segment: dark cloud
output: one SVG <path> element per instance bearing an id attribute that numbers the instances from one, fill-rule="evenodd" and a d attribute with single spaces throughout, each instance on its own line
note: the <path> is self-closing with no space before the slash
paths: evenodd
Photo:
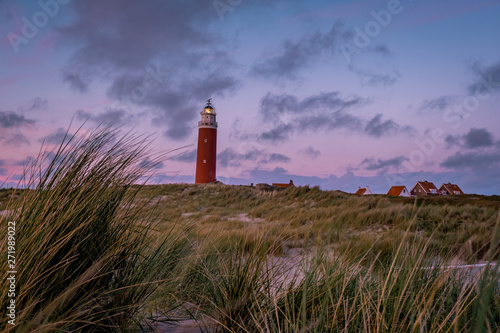
<path id="1" fill-rule="evenodd" d="M 380 159 L 380 158 L 376 160 L 373 158 L 369 158 L 362 161 L 360 165 L 364 167 L 367 170 L 379 170 L 383 169 L 386 170 L 391 167 L 398 168 L 404 161 L 409 160 L 405 157 L 403 156 L 399 156 L 397 157 L 385 160 Z"/>
<path id="2" fill-rule="evenodd" d="M 30 142 L 26 136 L 19 132 L 14 132 L 16 133 L 8 133 L 4 134 L 4 135 L 0 134 L 0 143 L 7 146 L 14 147 L 19 147 L 25 145 L 30 145 Z"/>
<path id="3" fill-rule="evenodd" d="M 393 53 L 386 44 L 377 44 L 379 45 L 375 45 L 374 47 L 370 49 L 373 52 L 378 53 L 385 56 L 389 56 L 393 54 Z"/>
<path id="4" fill-rule="evenodd" d="M 0 127 L 2 128 L 6 128 L 21 127 L 27 125 L 31 125 L 35 123 L 35 121 L 30 119 L 25 118 L 23 115 L 20 115 L 14 112 L 6 111 L 0 111 Z"/>
<path id="5" fill-rule="evenodd" d="M 385 74 L 381 74 L 372 72 L 367 70 L 363 70 L 349 65 L 349 69 L 355 73 L 364 85 L 373 86 L 390 86 L 394 84 L 401 78 L 401 74 L 397 71 L 393 71 L 389 73 Z"/>
<path id="6" fill-rule="evenodd" d="M 461 143 L 461 137 L 459 136 L 448 135 L 447 137 L 446 135 L 445 141 L 447 144 L 447 148 L 449 148 L 455 145 L 460 145 Z"/>
<path id="7" fill-rule="evenodd" d="M 232 148 L 228 148 L 223 151 L 217 155 L 218 163 L 223 167 L 237 167 L 241 166 L 243 161 L 256 161 L 263 164 L 272 163 L 287 163 L 292 160 L 287 156 L 279 153 L 268 153 L 262 150 L 256 149 L 250 149 L 243 153 L 239 153 L 235 152 Z"/>
<path id="8" fill-rule="evenodd" d="M 359 130 L 362 126 L 362 120 L 359 118 L 345 113 L 341 111 L 333 112 L 334 113 L 316 115 L 306 116 L 301 117 L 298 122 L 298 129 L 301 131 L 312 130 L 310 131 L 325 130 L 333 130 L 342 128 L 346 128 L 354 130 Z"/>
<path id="9" fill-rule="evenodd" d="M 259 135 L 260 139 L 264 140 L 265 141 L 269 141 L 275 143 L 275 142 L 286 141 L 291 133 L 294 131 L 294 127 L 290 124 L 284 124 L 282 123 L 269 130 L 265 131 Z"/>
<path id="10" fill-rule="evenodd" d="M 340 97 L 338 92 L 331 92 L 329 93 L 322 93 L 299 100 L 296 96 L 285 94 L 277 95 L 268 93 L 261 100 L 260 111 L 266 121 L 273 120 L 275 124 L 272 128 L 266 130 L 260 134 L 259 138 L 264 141 L 275 142 L 286 141 L 292 133 L 297 132 L 325 130 L 330 131 L 338 129 L 346 128 L 354 131 L 363 132 L 371 136 L 377 137 L 394 135 L 400 133 L 409 133 L 413 131 L 413 128 L 409 126 L 401 126 L 397 124 L 392 120 L 382 120 L 382 116 L 380 113 L 368 121 L 356 116 L 346 113 L 347 109 L 367 103 L 367 100 L 358 97 L 354 97 L 347 99 Z M 288 120 L 291 116 L 293 120 L 286 122 L 280 121 L 285 115 Z"/>
<path id="11" fill-rule="evenodd" d="M 139 167 L 147 170 L 154 169 L 156 170 L 161 169 L 164 167 L 164 163 L 159 161 L 153 161 L 149 158 L 151 157 L 146 157 L 139 163 Z"/>
<path id="12" fill-rule="evenodd" d="M 58 129 L 51 133 L 45 137 L 39 140 L 39 142 L 44 142 L 50 144 L 59 145 L 63 143 L 63 141 L 68 141 L 69 138 L 71 138 L 71 134 L 67 133 L 67 131 L 66 130 L 62 128 L 58 128 Z"/>
<path id="13" fill-rule="evenodd" d="M 182 139 L 188 136 L 194 128 L 193 123 L 205 100 L 211 97 L 222 97 L 238 88 L 238 82 L 229 72 L 233 65 L 229 55 L 231 45 L 210 28 L 220 20 L 212 2 L 203 0 L 136 2 L 131 2 L 124 6 L 122 2 L 117 0 L 104 1 L 72 1 L 76 17 L 70 24 L 59 29 L 62 40 L 78 46 L 63 74 L 63 80 L 78 91 L 85 92 L 95 80 L 107 84 L 107 95 L 119 104 L 113 108 L 136 112 L 140 108 L 152 116 L 153 124 L 165 128 L 165 136 L 174 139 Z"/>
<path id="14" fill-rule="evenodd" d="M 467 134 L 460 136 L 461 135 L 456 136 L 448 135 L 445 139 L 449 147 L 456 145 L 465 148 L 471 149 L 483 147 L 490 147 L 494 145 L 493 135 L 486 129 L 471 128 Z"/>
<path id="15" fill-rule="evenodd" d="M 17 111 L 23 112 L 27 112 L 37 110 L 47 110 L 48 108 L 48 100 L 40 97 L 35 97 L 34 99 L 30 100 L 28 104 L 24 106 L 19 107 Z"/>
<path id="16" fill-rule="evenodd" d="M 80 110 L 76 111 L 76 118 L 79 120 L 89 120 L 95 123 L 107 123 L 116 125 L 130 122 L 133 118 L 133 116 L 129 114 L 123 109 L 118 109 L 108 108 L 107 110 L 101 113 L 92 113 L 84 110 Z"/>
<path id="17" fill-rule="evenodd" d="M 282 154 L 278 153 L 272 153 L 271 155 L 270 153 L 268 160 L 266 160 L 270 163 L 277 162 L 287 163 L 291 161 L 292 160 L 288 157 Z"/>
<path id="18" fill-rule="evenodd" d="M 474 62 L 471 66 L 471 71 L 475 74 L 476 78 L 475 82 L 468 86 L 468 90 L 469 94 L 473 95 L 491 93 L 500 90 L 500 61 L 489 66 L 484 66 L 478 62 Z"/>
<path id="19" fill-rule="evenodd" d="M 421 104 L 419 108 L 420 111 L 425 110 L 442 111 L 449 107 L 455 100 L 455 97 L 447 95 L 436 98 L 428 100 L 424 100 Z"/>
<path id="20" fill-rule="evenodd" d="M 316 150 L 310 146 L 300 151 L 302 152 L 302 153 L 308 156 L 313 159 L 315 159 L 321 155 L 321 152 L 318 150 Z"/>
<path id="21" fill-rule="evenodd" d="M 14 174 L 16 175 L 12 175 L 9 179 L 12 181 L 18 181 L 22 180 L 25 176 L 21 174 Z"/>
<path id="22" fill-rule="evenodd" d="M 88 91 L 91 81 L 90 77 L 84 75 L 78 72 L 74 69 L 70 67 L 65 69 L 62 74 L 62 78 L 63 82 L 68 83 L 71 88 L 77 92 L 84 93 Z"/>
<path id="23" fill-rule="evenodd" d="M 276 95 L 269 92 L 260 100 L 260 111 L 264 117 L 276 119 L 283 114 L 288 113 L 307 113 L 318 110 L 334 110 L 339 111 L 357 105 L 361 105 L 367 101 L 359 97 L 355 97 L 348 99 L 341 98 L 338 92 L 319 93 L 300 100 L 295 96 L 287 94 Z"/>
<path id="24" fill-rule="evenodd" d="M 5 176 L 7 173 L 7 169 L 3 168 L 0 168 L 0 174 L 1 176 Z"/>
<path id="25" fill-rule="evenodd" d="M 271 172 L 276 173 L 282 174 L 287 173 L 287 170 L 281 167 L 277 167 Z"/>
<path id="26" fill-rule="evenodd" d="M 186 162 L 194 162 L 196 161 L 197 151 L 196 149 L 193 150 L 181 153 L 178 155 L 171 158 L 171 159 L 175 161 Z"/>
<path id="27" fill-rule="evenodd" d="M 486 147 L 493 146 L 493 139 L 491 133 L 489 133 L 486 129 L 482 129 L 472 128 L 464 137 L 464 142 L 466 147 L 469 148 Z"/>
<path id="28" fill-rule="evenodd" d="M 341 23 L 335 23 L 329 31 L 325 32 L 317 31 L 312 34 L 307 34 L 295 40 L 285 40 L 278 55 L 270 58 L 259 61 L 256 65 L 254 65 L 251 71 L 255 75 L 267 78 L 270 77 L 296 79 L 299 72 L 310 65 L 313 61 L 322 57 L 332 57 L 341 35 Z"/>
<path id="29" fill-rule="evenodd" d="M 491 151 L 487 152 L 483 151 L 473 151 L 464 153 L 462 152 L 458 152 L 451 156 L 445 159 L 441 164 L 441 166 L 452 169 L 461 170 L 467 169 L 481 172 L 487 170 L 494 170 L 499 173 L 500 167 L 500 151 Z"/>
<path id="30" fill-rule="evenodd" d="M 414 130 L 409 126 L 401 126 L 397 124 L 392 120 L 387 120 L 383 121 L 382 118 L 383 116 L 381 114 L 377 114 L 376 116 L 367 123 L 364 130 L 367 134 L 371 136 L 378 137 L 394 135 L 398 133 L 409 133 Z"/>
<path id="31" fill-rule="evenodd" d="M 43 99 L 40 97 L 36 97 L 35 99 L 34 97 L 33 103 L 29 109 L 30 110 L 46 110 L 48 107 L 48 101 L 47 99 Z"/>
<path id="32" fill-rule="evenodd" d="M 36 160 L 33 156 L 29 156 L 24 159 L 24 160 L 17 161 L 13 164 L 16 166 L 25 166 L 32 165 L 35 161 Z"/>
<path id="33" fill-rule="evenodd" d="M 223 167 L 227 167 L 229 166 L 233 167 L 237 167 L 241 165 L 242 156 L 241 155 L 236 153 L 233 149 L 229 148 L 227 148 L 217 155 L 217 160 L 219 165 Z"/>

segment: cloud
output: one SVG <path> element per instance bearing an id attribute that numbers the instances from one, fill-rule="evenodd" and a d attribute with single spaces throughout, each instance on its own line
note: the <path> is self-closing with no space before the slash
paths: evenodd
<path id="1" fill-rule="evenodd" d="M 28 166 L 33 164 L 36 160 L 33 156 L 29 156 L 24 159 L 24 160 L 17 161 L 13 164 L 16 166 Z"/>
<path id="2" fill-rule="evenodd" d="M 364 168 L 364 169 L 369 170 L 382 170 L 380 169 L 386 170 L 392 167 L 394 168 L 398 168 L 405 161 L 409 159 L 403 156 L 399 156 L 397 157 L 385 160 L 380 159 L 380 158 L 376 160 L 373 158 L 368 158 L 363 160 L 360 165 L 365 167 Z"/>
<path id="3" fill-rule="evenodd" d="M 0 134 L 0 143 L 3 145 L 14 147 L 19 147 L 25 145 L 30 145 L 30 142 L 26 136 L 19 132 L 14 132 L 16 133 L 7 133 L 3 135 Z"/>
<path id="4" fill-rule="evenodd" d="M 453 155 L 446 158 L 441 164 L 441 166 L 452 169 L 461 170 L 467 170 L 467 169 L 479 172 L 483 172 L 485 170 L 492 170 L 500 174 L 500 151 L 491 151 L 487 152 L 483 151 L 473 151 L 464 153 L 462 152 L 458 152 Z"/>
<path id="5" fill-rule="evenodd" d="M 272 153 L 271 155 L 270 153 L 268 160 L 266 160 L 270 163 L 277 162 L 287 163 L 291 161 L 291 160 L 289 157 L 282 154 L 276 153 Z"/>
<path id="6" fill-rule="evenodd" d="M 72 135 L 62 128 L 58 128 L 58 129 L 51 133 L 45 137 L 39 140 L 39 142 L 44 142 L 50 144 L 59 145 L 63 143 L 63 141 L 68 141 L 68 140 Z"/>
<path id="7" fill-rule="evenodd" d="M 89 120 L 95 123 L 108 123 L 116 125 L 126 123 L 132 121 L 134 117 L 126 112 L 125 110 L 121 109 L 108 108 L 105 112 L 95 114 L 88 111 L 82 110 L 76 110 L 76 118 L 79 120 Z"/>
<path id="8" fill-rule="evenodd" d="M 336 22 L 329 31 L 325 32 L 317 31 L 311 34 L 307 34 L 295 40 L 285 40 L 278 55 L 260 61 L 254 65 L 251 71 L 252 74 L 266 78 L 271 77 L 292 79 L 296 79 L 299 72 L 310 65 L 312 61 L 324 57 L 330 58 L 333 55 L 339 41 L 341 34 L 341 23 Z"/>
<path id="9" fill-rule="evenodd" d="M 194 162 L 196 161 L 197 151 L 195 148 L 194 150 L 188 151 L 180 154 L 171 158 L 171 159 L 175 161 L 186 162 Z"/>
<path id="10" fill-rule="evenodd" d="M 356 96 L 348 99 L 340 97 L 338 92 L 322 93 L 310 96 L 300 100 L 295 96 L 287 94 L 276 95 L 269 92 L 261 99 L 260 112 L 266 121 L 273 121 L 275 125 L 271 128 L 263 131 L 258 137 L 262 140 L 274 143 L 286 141 L 292 133 L 297 132 L 326 130 L 330 131 L 345 128 L 355 131 L 365 133 L 371 136 L 378 137 L 394 135 L 400 133 L 410 133 L 414 130 L 411 126 L 400 126 L 392 120 L 382 120 L 382 115 L 378 114 L 368 121 L 360 117 L 346 113 L 346 109 L 366 104 L 367 100 Z M 281 118 L 287 118 L 287 122 L 282 121 Z"/>
<path id="11" fill-rule="evenodd" d="M 276 173 L 282 174 L 287 173 L 287 170 L 281 167 L 277 167 L 271 172 Z"/>
<path id="12" fill-rule="evenodd" d="M 287 156 L 279 153 L 268 153 L 263 150 L 256 149 L 252 148 L 243 153 L 239 153 L 235 152 L 232 148 L 228 148 L 223 151 L 217 155 L 218 163 L 223 167 L 240 167 L 243 161 L 255 161 L 262 164 L 275 163 L 287 163 L 292 160 Z"/>
<path id="13" fill-rule="evenodd" d="M 318 150 L 316 150 L 310 146 L 300 151 L 302 153 L 310 157 L 310 158 L 315 159 L 321 155 L 321 152 Z"/>
<path id="14" fill-rule="evenodd" d="M 22 106 L 18 108 L 18 111 L 23 112 L 27 112 L 37 110 L 47 110 L 48 108 L 48 100 L 40 97 L 35 97 L 34 99 L 30 100 L 28 104 L 26 106 Z"/>
<path id="15" fill-rule="evenodd" d="M 491 146 L 493 145 L 493 141 L 491 133 L 489 133 L 486 129 L 482 129 L 472 128 L 464 137 L 465 146 L 468 148 L 487 147 Z"/>
<path id="16" fill-rule="evenodd" d="M 419 108 L 419 111 L 427 110 L 438 111 L 442 111 L 448 108 L 456 99 L 454 96 L 446 95 L 437 98 L 428 100 L 424 100 L 421 104 Z"/>
<path id="17" fill-rule="evenodd" d="M 304 116 L 298 119 L 298 128 L 300 131 L 304 131 L 308 130 L 312 131 L 325 130 L 333 130 L 342 128 L 346 128 L 354 130 L 359 130 L 362 126 L 363 121 L 359 118 L 345 113 L 341 111 L 331 113 L 307 116 Z"/>
<path id="18" fill-rule="evenodd" d="M 156 170 L 161 169 L 164 167 L 164 163 L 163 162 L 153 161 L 148 157 L 146 157 L 139 163 L 139 167 L 145 169 L 149 170 L 150 169 L 154 169 Z"/>
<path id="19" fill-rule="evenodd" d="M 480 129 L 476 128 L 471 128 L 467 134 L 460 136 L 461 135 L 455 136 L 449 135 L 444 139 L 448 143 L 448 147 L 455 145 L 470 149 L 478 148 L 483 147 L 490 147 L 494 145 L 493 135 L 485 128 Z"/>
<path id="20" fill-rule="evenodd" d="M 69 67 L 64 70 L 62 74 L 62 78 L 63 82 L 68 83 L 71 88 L 75 91 L 82 93 L 84 93 L 88 91 L 91 80 L 89 76 L 85 76 L 81 73 L 77 72 L 74 68 Z"/>
<path id="21" fill-rule="evenodd" d="M 475 81 L 467 87 L 469 94 L 474 95 L 490 93 L 500 90 L 500 61 L 485 67 L 480 62 L 475 62 L 471 64 L 470 68 L 476 77 Z"/>
<path id="22" fill-rule="evenodd" d="M 356 74 L 363 84 L 370 86 L 380 86 L 378 85 L 386 86 L 390 86 L 396 83 L 401 77 L 401 73 L 397 71 L 393 71 L 389 73 L 385 74 L 381 74 L 372 72 L 367 70 L 363 70 L 349 65 L 349 69 Z"/>
<path id="23" fill-rule="evenodd" d="M 409 133 L 414 130 L 409 126 L 401 126 L 397 124 L 392 120 L 388 120 L 382 121 L 382 114 L 378 114 L 369 121 L 366 125 L 364 129 L 367 134 L 371 136 L 378 137 L 394 135 L 398 133 Z"/>
<path id="24" fill-rule="evenodd" d="M 5 168 L 0 168 L 0 174 L 1 176 L 5 176 L 7 173 L 7 169 Z"/>
<path id="25" fill-rule="evenodd" d="M 386 44 L 378 44 L 374 46 L 375 47 L 368 49 L 371 50 L 373 52 L 378 53 L 385 56 L 389 56 L 393 54 L 393 53 Z"/>
<path id="26" fill-rule="evenodd" d="M 25 118 L 23 115 L 20 115 L 14 112 L 6 111 L 0 111 L 0 128 L 8 128 L 19 127 L 27 125 L 31 125 L 35 123 L 35 121 L 34 120 Z"/>
<path id="27" fill-rule="evenodd" d="M 260 100 L 260 111 L 265 118 L 277 119 L 282 115 L 288 113 L 294 114 L 301 113 L 305 113 L 317 110 L 332 110 L 339 111 L 351 107 L 365 103 L 365 100 L 357 96 L 349 99 L 341 98 L 339 92 L 325 92 L 310 96 L 300 100 L 295 96 L 287 94 L 276 95 L 269 92 Z"/>
<path id="28" fill-rule="evenodd" d="M 262 132 L 259 137 L 263 140 L 273 142 L 273 143 L 282 141 L 286 141 L 291 133 L 294 131 L 294 127 L 290 124 L 284 124 L 282 123 L 267 131 Z"/>
<path id="29" fill-rule="evenodd" d="M 133 2 L 124 6 L 120 1 L 114 0 L 106 1 L 91 0 L 72 2 L 74 9 L 75 19 L 65 26 L 58 28 L 62 41 L 77 46 L 62 74 L 64 82 L 77 91 L 84 92 L 89 90 L 93 82 L 103 82 L 106 87 L 107 95 L 118 104 L 112 108 L 128 111 L 141 109 L 147 112 L 155 126 L 162 126 L 166 137 L 176 140 L 186 138 L 194 128 L 192 124 L 206 99 L 212 97 L 217 98 L 233 92 L 239 87 L 239 82 L 230 72 L 234 65 L 230 55 L 232 44 L 210 27 L 219 21 L 212 3 L 204 0 Z"/>

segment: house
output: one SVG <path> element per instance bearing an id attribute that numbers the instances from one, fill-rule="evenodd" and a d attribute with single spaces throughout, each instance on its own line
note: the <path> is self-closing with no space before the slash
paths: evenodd
<path id="1" fill-rule="evenodd" d="M 407 186 L 392 186 L 388 192 L 387 195 L 393 196 L 397 196 L 410 197 L 410 194 L 406 187 Z"/>
<path id="2" fill-rule="evenodd" d="M 444 195 L 463 195 L 464 193 L 459 187 L 458 185 L 449 183 L 443 183 L 439 189 L 440 193 Z"/>
<path id="3" fill-rule="evenodd" d="M 291 179 L 289 183 L 274 183 L 271 185 L 278 187 L 285 188 L 289 187 L 293 187 L 295 186 L 292 180 Z"/>
<path id="4" fill-rule="evenodd" d="M 372 193 L 369 188 L 369 186 L 367 186 L 364 188 L 358 187 L 358 189 L 355 194 L 360 195 L 371 195 Z"/>
<path id="5" fill-rule="evenodd" d="M 441 194 L 434 184 L 432 182 L 424 181 L 418 181 L 415 185 L 410 192 L 412 196 L 430 196 L 439 195 Z"/>

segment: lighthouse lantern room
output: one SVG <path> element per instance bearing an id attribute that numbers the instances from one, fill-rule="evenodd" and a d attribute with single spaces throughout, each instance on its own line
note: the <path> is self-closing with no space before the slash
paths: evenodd
<path id="1" fill-rule="evenodd" d="M 201 120 L 198 124 L 199 130 L 197 153 L 196 172 L 195 183 L 208 183 L 216 181 L 216 157 L 217 135 L 217 126 L 215 109 L 211 102 L 211 99 L 208 99 L 206 105 L 201 113 Z"/>

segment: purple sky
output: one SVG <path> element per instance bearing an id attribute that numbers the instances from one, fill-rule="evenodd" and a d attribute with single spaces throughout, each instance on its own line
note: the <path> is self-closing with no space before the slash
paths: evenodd
<path id="1" fill-rule="evenodd" d="M 353 192 L 360 186 L 369 186 L 374 193 L 386 193 L 391 185 L 406 185 L 409 189 L 419 180 L 458 183 L 466 193 L 500 194 L 500 11 L 500 0 L 311 1 L 215 0 L 153 1 L 43 0 L 36 2 L 0 0 L 0 181 L 5 186 L 15 186 L 26 161 L 43 150 L 49 151 L 60 142 L 72 119 L 72 132 L 87 119 L 86 130 L 104 121 L 120 125 L 126 130 L 155 135 L 153 150 L 160 152 L 187 146 L 158 168 L 155 180 L 161 182 L 194 182 L 197 123 L 206 99 L 212 98 L 218 114 L 218 178 L 226 183 L 293 182 Z"/>

